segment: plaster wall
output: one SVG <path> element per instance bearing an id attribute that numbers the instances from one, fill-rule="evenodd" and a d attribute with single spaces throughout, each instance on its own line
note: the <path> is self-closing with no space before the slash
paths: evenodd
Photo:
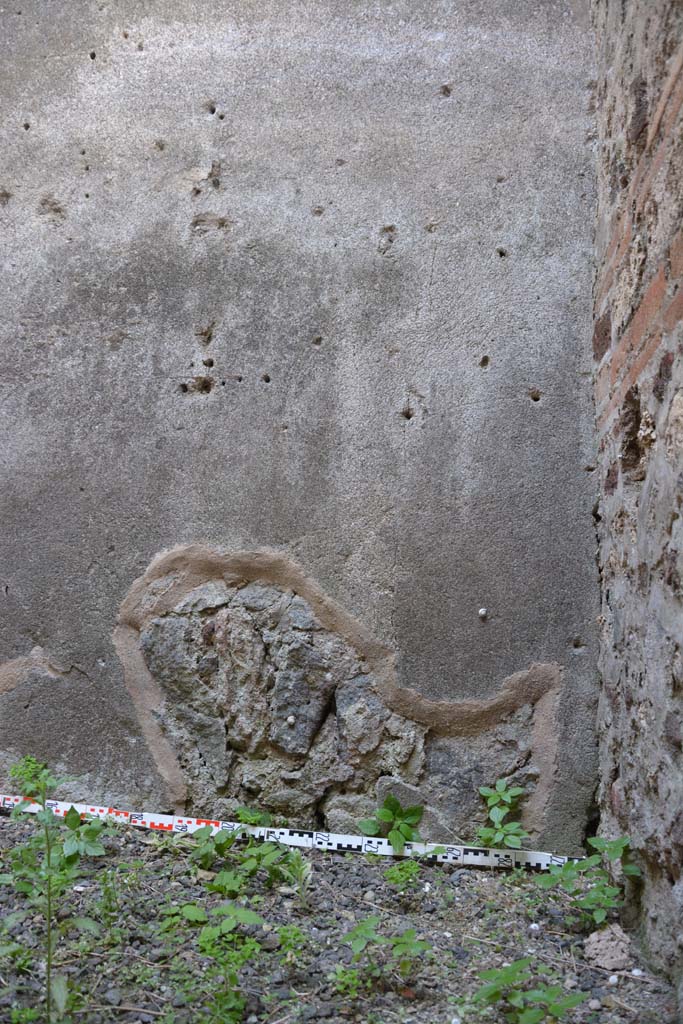
<path id="1" fill-rule="evenodd" d="M 397 712 L 427 729 L 427 754 L 409 784 L 432 787 L 442 821 L 464 825 L 477 813 L 476 787 L 503 772 L 542 792 L 532 827 L 559 850 L 577 848 L 595 779 L 596 619 L 589 337 L 593 200 L 592 46 L 585 9 L 562 0 L 362 3 L 157 0 L 71 3 L 26 1 L 0 10 L 0 140 L 1 348 L 0 745 L 3 766 L 30 750 L 73 777 L 73 794 L 157 807 L 173 802 L 112 640 L 122 601 L 160 551 L 199 543 L 216 554 L 266 551 L 285 558 L 384 651 L 392 666 Z M 439 741 L 434 722 L 451 722 Z"/>

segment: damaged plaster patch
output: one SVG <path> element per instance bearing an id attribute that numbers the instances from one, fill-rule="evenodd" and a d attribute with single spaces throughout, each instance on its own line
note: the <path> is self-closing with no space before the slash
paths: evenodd
<path id="1" fill-rule="evenodd" d="M 478 785 L 513 772 L 528 785 L 527 828 L 542 830 L 557 759 L 556 707 L 562 680 L 560 666 L 540 663 L 505 680 L 499 693 L 483 701 L 432 701 L 396 684 L 394 653 L 334 602 L 288 557 L 272 550 L 224 554 L 202 545 L 189 545 L 158 555 L 124 600 L 114 639 L 148 744 L 178 810 L 223 815 L 240 803 L 252 803 L 333 828 L 348 827 L 375 804 L 376 794 L 388 786 L 418 787 L 422 802 L 429 806 L 443 836 L 471 826 Z"/>
<path id="2" fill-rule="evenodd" d="M 316 823 L 319 802 L 334 793 L 368 791 L 381 775 L 397 773 L 416 780 L 422 766 L 424 729 L 392 713 L 377 695 L 363 656 L 339 635 L 323 628 L 307 601 L 290 591 L 255 581 L 231 587 L 215 581 L 198 586 L 165 615 L 149 618 L 140 635 L 140 647 L 148 670 L 162 691 L 162 703 L 157 713 L 162 732 L 174 750 L 186 781 L 190 806 L 204 814 L 226 814 L 237 804 L 256 802 L 269 810 L 296 815 L 298 820 Z"/>
<path id="3" fill-rule="evenodd" d="M 6 693 L 12 690 L 29 675 L 37 670 L 53 677 L 63 675 L 65 670 L 51 662 L 43 648 L 36 645 L 27 656 L 22 656 L 0 664 L 0 694 Z"/>

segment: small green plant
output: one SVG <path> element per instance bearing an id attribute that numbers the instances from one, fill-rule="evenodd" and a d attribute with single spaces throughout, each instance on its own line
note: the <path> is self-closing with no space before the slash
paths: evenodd
<path id="1" fill-rule="evenodd" d="M 279 928 L 277 933 L 280 941 L 280 950 L 281 956 L 285 963 L 290 964 L 296 960 L 299 953 L 305 948 L 307 941 L 305 934 L 297 925 L 284 925 Z"/>
<path id="2" fill-rule="evenodd" d="M 0 876 L 0 883 L 12 884 L 40 914 L 45 923 L 46 1007 L 46 1024 L 51 1024 L 54 1010 L 60 1016 L 64 1015 L 69 998 L 66 975 L 55 975 L 53 968 L 54 955 L 60 929 L 57 922 L 60 901 L 77 877 L 79 860 L 84 856 L 100 857 L 106 852 L 99 839 L 105 824 L 97 819 L 82 821 L 79 813 L 72 807 L 63 819 L 67 830 L 65 839 L 62 823 L 48 806 L 50 796 L 59 783 L 47 766 L 28 755 L 10 769 L 10 775 L 18 783 L 22 800 L 12 812 L 13 817 L 22 818 L 28 805 L 35 802 L 41 809 L 31 816 L 39 826 L 26 843 L 14 849 L 10 857 L 10 872 Z M 82 930 L 100 929 L 93 919 L 75 917 L 70 922 Z"/>
<path id="3" fill-rule="evenodd" d="M 515 821 L 509 822 L 503 821 L 507 813 L 501 806 L 494 806 L 489 810 L 488 817 L 492 824 L 488 826 L 481 826 L 477 832 L 477 840 L 482 846 L 490 848 L 499 848 L 504 847 L 520 849 L 524 840 L 530 837 L 520 823 Z"/>
<path id="4" fill-rule="evenodd" d="M 245 807 L 238 807 L 235 813 L 235 820 L 240 823 L 252 826 L 267 827 L 271 826 L 272 822 L 272 816 L 267 812 L 256 809 Z"/>
<path id="5" fill-rule="evenodd" d="M 419 883 L 419 877 L 421 869 L 419 862 L 412 857 L 402 860 L 386 869 L 383 874 L 387 882 L 402 892 L 410 888 L 415 888 Z"/>
<path id="6" fill-rule="evenodd" d="M 611 864 L 620 860 L 622 873 L 628 877 L 641 877 L 640 868 L 630 860 L 630 837 L 621 837 L 611 840 L 596 836 L 588 838 L 587 843 L 601 853 Z"/>
<path id="7" fill-rule="evenodd" d="M 518 801 L 524 793 L 523 787 L 508 787 L 506 779 L 498 779 L 495 784 L 494 788 L 483 786 L 479 788 L 480 795 L 485 798 L 487 805 L 489 809 L 500 806 L 507 811 L 514 809 Z"/>
<path id="8" fill-rule="evenodd" d="M 484 786 L 480 787 L 479 792 L 486 802 L 489 825 L 481 826 L 477 832 L 477 842 L 488 848 L 506 848 L 520 849 L 523 841 L 530 837 L 519 821 L 504 821 L 508 814 L 515 810 L 524 790 L 520 787 L 508 787 L 506 780 L 498 779 L 494 788 Z"/>
<path id="9" fill-rule="evenodd" d="M 389 941 L 391 948 L 391 955 L 398 968 L 399 972 L 404 980 L 413 972 L 416 960 L 425 954 L 431 954 L 433 948 L 429 942 L 418 939 L 416 929 L 410 928 L 398 935 L 391 937 Z"/>
<path id="10" fill-rule="evenodd" d="M 247 964 L 257 959 L 261 952 L 261 947 L 254 938 L 240 934 L 239 925 L 263 925 L 263 919 L 253 911 L 233 903 L 227 903 L 214 908 L 210 913 L 212 923 L 205 924 L 199 935 L 199 946 L 202 953 L 214 962 L 206 976 L 212 993 L 208 1019 L 215 1024 L 236 1024 L 243 1020 L 246 999 L 239 977 L 239 971 Z"/>
<path id="11" fill-rule="evenodd" d="M 214 835 L 212 826 L 207 825 L 198 829 L 192 834 L 192 838 L 196 844 L 190 855 L 190 859 L 197 864 L 204 870 L 210 870 L 217 859 L 224 858 L 232 847 L 239 836 L 239 832 L 217 831 Z"/>
<path id="12" fill-rule="evenodd" d="M 242 894 L 247 882 L 247 878 L 242 872 L 225 869 L 216 874 L 214 878 L 206 884 L 206 888 L 210 891 L 217 892 L 224 896 L 234 897 Z"/>
<path id="13" fill-rule="evenodd" d="M 299 850 L 294 849 L 289 851 L 283 860 L 278 864 L 278 868 L 284 878 L 286 884 L 280 887 L 280 891 L 296 893 L 303 908 L 307 908 L 309 904 L 309 896 L 312 883 L 313 868 L 309 859 L 302 855 Z"/>
<path id="14" fill-rule="evenodd" d="M 383 804 L 377 811 L 374 817 L 359 821 L 359 827 L 366 836 L 378 837 L 386 835 L 395 852 L 399 854 L 403 853 L 406 842 L 420 842 L 421 838 L 416 827 L 422 819 L 424 808 L 419 805 L 403 808 L 397 799 L 390 794 L 385 799 Z"/>
<path id="15" fill-rule="evenodd" d="M 546 874 L 539 876 L 537 881 L 540 888 L 547 890 L 558 887 L 571 898 L 572 907 L 577 913 L 576 921 L 585 926 L 601 925 L 606 921 L 609 911 L 619 906 L 620 889 L 612 884 L 606 871 L 599 866 L 601 858 L 596 854 L 579 861 L 569 861 L 562 865 L 552 865 Z"/>
<path id="16" fill-rule="evenodd" d="M 363 978 L 358 968 L 348 967 L 338 963 L 334 967 L 333 971 L 327 975 L 328 980 L 333 983 L 336 991 L 341 997 L 353 1001 L 359 998 L 360 994 L 367 986 L 367 980 Z"/>
<path id="17" fill-rule="evenodd" d="M 379 916 L 373 915 L 357 924 L 350 932 L 345 935 L 343 941 L 347 942 L 350 946 L 354 955 L 354 960 L 358 960 L 368 947 L 380 945 L 388 943 L 388 939 L 377 932 L 377 927 L 380 922 Z"/>
<path id="18" fill-rule="evenodd" d="M 474 993 L 473 1001 L 489 1005 L 498 1005 L 509 1024 L 536 1024 L 559 1021 L 566 1013 L 589 997 L 589 993 L 579 992 L 565 995 L 561 985 L 534 984 L 534 974 L 544 974 L 541 969 L 533 973 L 530 967 L 533 958 L 524 958 L 503 967 L 479 972 L 479 977 L 486 983 Z"/>
<path id="19" fill-rule="evenodd" d="M 11 1011 L 10 1024 L 32 1024 L 32 1022 L 40 1021 L 41 1011 L 39 1010 L 27 1008 L 13 1007 Z"/>

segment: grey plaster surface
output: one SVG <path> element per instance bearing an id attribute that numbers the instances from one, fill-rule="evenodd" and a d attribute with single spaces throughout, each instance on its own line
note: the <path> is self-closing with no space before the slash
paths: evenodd
<path id="1" fill-rule="evenodd" d="M 74 2 L 3 1 L 0 11 L 0 195 L 2 369 L 0 379 L 0 660 L 23 656 L 38 644 L 62 667 L 78 666 L 77 718 L 65 714 L 63 687 L 46 687 L 35 747 L 49 749 L 46 720 L 81 742 L 79 772 L 95 771 L 119 743 L 130 747 L 116 791 L 152 793 L 153 768 L 142 748 L 111 640 L 118 604 L 157 551 L 199 540 L 224 549 L 282 548 L 374 634 L 397 649 L 400 681 L 433 698 L 490 698 L 506 676 L 541 660 L 565 665 L 562 730 L 586 776 L 575 813 L 580 817 L 593 764 L 596 593 L 589 347 L 593 205 L 590 41 L 583 16 L 562 0 L 391 2 Z M 7 729 L 0 746 L 16 752 Z"/>

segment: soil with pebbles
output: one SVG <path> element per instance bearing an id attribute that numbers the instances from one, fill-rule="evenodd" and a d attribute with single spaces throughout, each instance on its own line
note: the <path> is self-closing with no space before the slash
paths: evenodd
<path id="1" fill-rule="evenodd" d="M 241 1018 L 216 1017 L 213 996 L 217 980 L 210 960 L 197 948 L 198 927 L 186 922 L 166 933 L 160 930 L 167 906 L 195 903 L 209 910 L 223 899 L 205 888 L 211 873 L 198 872 L 189 859 L 191 839 L 118 828 L 104 839 L 108 856 L 81 862 L 82 874 L 56 914 L 62 931 L 55 955 L 55 970 L 69 979 L 70 1003 L 63 1020 L 91 1024 L 188 1024 L 195 1021 L 241 1019 L 249 1024 L 291 1024 L 308 1021 L 362 1021 L 366 1024 L 471 1024 L 504 1021 L 501 1011 L 469 1005 L 469 998 L 482 983 L 477 972 L 528 956 L 568 992 L 585 991 L 590 998 L 563 1018 L 578 1024 L 624 1022 L 676 1024 L 674 993 L 664 980 L 652 974 L 633 949 L 628 968 L 615 971 L 589 966 L 582 953 L 585 936 L 567 923 L 568 898 L 538 889 L 534 877 L 423 864 L 416 887 L 401 894 L 383 875 L 392 862 L 352 854 L 308 853 L 313 869 L 306 907 L 293 892 L 269 887 L 256 875 L 242 899 L 268 923 L 241 926 L 257 943 L 255 955 L 239 972 L 240 989 L 247 1001 Z M 44 923 L 37 913 L 21 923 L 7 926 L 8 915 L 26 906 L 25 899 L 7 884 L 0 888 L 0 948 L 13 941 L 22 947 L 21 955 L 0 955 L 0 1022 L 45 1020 L 43 998 L 45 984 Z M 387 937 L 411 928 L 432 946 L 432 954 L 421 954 L 406 978 L 391 965 L 387 946 L 380 946 L 374 961 L 382 969 L 371 978 L 361 962 L 355 966 L 345 936 L 361 920 L 378 915 L 378 930 Z M 6 872 L 8 852 L 24 841 L 34 824 L 0 818 L 0 855 Z M 361 980 L 369 979 L 358 995 L 340 995 L 330 975 L 338 964 L 361 967 Z M 278 929 L 295 924 L 304 933 L 303 948 L 289 953 Z M 99 924 L 99 934 L 79 931 L 72 923 L 74 917 L 90 918 Z"/>

